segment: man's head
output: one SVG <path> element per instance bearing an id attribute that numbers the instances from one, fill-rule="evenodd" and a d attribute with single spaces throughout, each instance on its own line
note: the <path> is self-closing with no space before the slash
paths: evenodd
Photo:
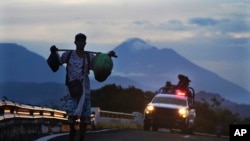
<path id="1" fill-rule="evenodd" d="M 76 49 L 79 50 L 83 50 L 86 44 L 86 39 L 87 39 L 86 35 L 82 33 L 79 33 L 75 35 L 75 42 L 74 42 L 76 46 Z"/>
<path id="2" fill-rule="evenodd" d="M 171 87 L 172 85 L 170 81 L 166 81 L 165 85 L 167 86 L 165 87 Z"/>
<path id="3" fill-rule="evenodd" d="M 75 41 L 86 41 L 87 38 L 85 34 L 81 33 L 79 33 L 75 35 Z"/>
<path id="4" fill-rule="evenodd" d="M 191 82 L 191 79 L 190 81 L 188 77 L 181 74 L 179 74 L 178 77 L 179 80 L 185 82 Z"/>

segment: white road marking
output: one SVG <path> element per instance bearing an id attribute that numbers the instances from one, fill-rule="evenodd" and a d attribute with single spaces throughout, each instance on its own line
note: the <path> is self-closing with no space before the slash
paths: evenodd
<path id="1" fill-rule="evenodd" d="M 59 134 L 55 134 L 42 137 L 34 141 L 47 141 L 53 138 L 65 135 L 68 135 L 70 133 L 57 133 Z M 88 133 L 96 133 L 108 131 L 114 130 L 118 130 L 116 129 L 102 129 L 104 130 L 90 131 L 85 132 Z"/>
<path id="2" fill-rule="evenodd" d="M 58 133 L 60 134 L 55 134 L 43 137 L 36 140 L 34 141 L 47 141 L 51 139 L 59 136 L 68 135 L 68 133 Z"/>

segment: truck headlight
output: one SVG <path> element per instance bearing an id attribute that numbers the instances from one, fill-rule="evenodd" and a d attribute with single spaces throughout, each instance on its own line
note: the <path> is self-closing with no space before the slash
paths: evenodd
<path id="1" fill-rule="evenodd" d="M 147 105 L 145 112 L 147 114 L 151 113 L 154 109 L 154 106 L 152 105 Z"/>
<path id="2" fill-rule="evenodd" d="M 186 118 L 188 115 L 188 110 L 185 108 L 181 108 L 181 110 L 180 108 L 178 112 L 179 114 L 182 118 Z"/>

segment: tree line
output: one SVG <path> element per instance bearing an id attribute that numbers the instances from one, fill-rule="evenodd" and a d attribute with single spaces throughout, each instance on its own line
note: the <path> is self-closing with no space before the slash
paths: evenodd
<path id="1" fill-rule="evenodd" d="M 111 84 L 103 87 L 99 89 L 91 91 L 91 101 L 92 107 L 100 107 L 100 109 L 105 110 L 120 112 L 130 113 L 135 112 L 139 112 L 143 113 L 145 107 L 147 103 L 147 101 L 152 99 L 154 95 L 154 93 L 149 91 L 144 92 L 143 90 L 136 88 L 133 86 L 129 86 L 128 88 L 124 88 L 119 85 Z"/>

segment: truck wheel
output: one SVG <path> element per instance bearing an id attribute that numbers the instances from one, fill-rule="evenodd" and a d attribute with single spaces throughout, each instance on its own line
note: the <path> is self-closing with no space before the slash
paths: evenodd
<path id="1" fill-rule="evenodd" d="M 188 129 L 187 125 L 183 125 L 181 128 L 181 133 L 183 134 L 187 134 L 188 130 Z"/>
<path id="2" fill-rule="evenodd" d="M 158 125 L 153 125 L 152 130 L 154 131 L 158 131 L 159 128 Z"/>
<path id="3" fill-rule="evenodd" d="M 193 134 L 193 127 L 189 127 L 188 125 L 184 125 L 181 129 L 181 133 L 186 134 Z"/>
<path id="4" fill-rule="evenodd" d="M 193 134 L 193 127 L 189 128 L 187 130 L 187 134 Z"/>
<path id="5" fill-rule="evenodd" d="M 150 130 L 150 126 L 149 123 L 145 122 L 144 123 L 143 128 L 145 131 L 149 131 Z"/>

